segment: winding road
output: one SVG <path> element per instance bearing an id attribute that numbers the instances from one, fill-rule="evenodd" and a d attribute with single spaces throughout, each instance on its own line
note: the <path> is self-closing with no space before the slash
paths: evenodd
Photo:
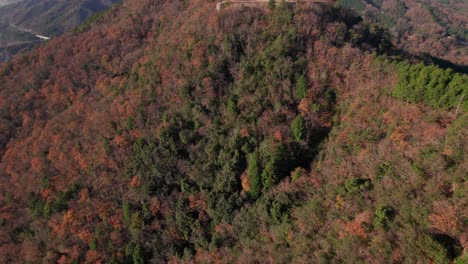
<path id="1" fill-rule="evenodd" d="M 32 34 L 36 37 L 42 40 L 49 40 L 50 38 L 51 37 L 44 36 L 33 31 L 33 30 L 20 27 L 11 23 L 9 23 L 10 27 L 12 27 L 20 31 Z"/>

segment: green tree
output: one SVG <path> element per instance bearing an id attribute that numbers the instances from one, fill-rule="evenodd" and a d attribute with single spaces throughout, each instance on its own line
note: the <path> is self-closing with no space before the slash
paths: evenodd
<path id="1" fill-rule="evenodd" d="M 459 104 L 463 109 L 467 109 L 468 103 L 466 99 L 468 95 L 468 75 L 463 75 L 456 73 L 448 85 L 447 91 L 441 100 L 445 108 L 447 109 L 451 107 L 458 107 Z"/>
<path id="2" fill-rule="evenodd" d="M 135 212 L 137 213 L 133 213 L 131 220 L 130 231 L 134 239 L 137 239 L 141 233 L 144 227 L 144 222 L 140 214 L 140 212 Z"/>
<path id="3" fill-rule="evenodd" d="M 290 171 L 292 162 L 288 162 L 289 158 L 285 144 L 275 142 L 268 140 L 263 141 L 263 146 L 261 150 L 262 156 L 262 160 L 264 161 L 265 165 L 261 175 L 261 178 L 264 191 L 276 184 L 284 177 L 290 174 Z"/>
<path id="4" fill-rule="evenodd" d="M 354 178 L 353 179 L 349 179 L 344 185 L 344 188 L 347 193 L 351 194 L 355 194 L 362 191 L 369 190 L 372 186 L 371 181 L 370 179 Z"/>
<path id="5" fill-rule="evenodd" d="M 249 194 L 254 198 L 258 198 L 260 194 L 261 183 L 260 170 L 259 161 L 259 157 L 258 152 L 253 152 L 255 153 L 250 154 L 248 160 L 248 171 L 250 183 L 250 187 Z"/>
<path id="6" fill-rule="evenodd" d="M 416 242 L 417 246 L 431 259 L 436 263 L 441 264 L 446 264 L 450 263 L 450 262 L 447 256 L 447 249 L 445 248 L 439 243 L 429 235 L 425 234 L 423 234 Z"/>
<path id="7" fill-rule="evenodd" d="M 296 141 L 304 140 L 306 136 L 306 126 L 304 118 L 300 115 L 298 115 L 292 123 L 291 127 L 293 136 Z"/>
<path id="8" fill-rule="evenodd" d="M 374 221 L 374 225 L 381 228 L 386 228 L 388 224 L 393 216 L 394 212 L 393 208 L 392 208 L 388 206 L 379 206 L 375 211 Z"/>
<path id="9" fill-rule="evenodd" d="M 304 75 L 300 75 L 297 80 L 296 85 L 296 95 L 299 100 L 305 98 L 307 94 L 307 83 L 306 79 Z"/>
<path id="10" fill-rule="evenodd" d="M 136 264 L 144 264 L 145 261 L 144 260 L 143 251 L 140 245 L 138 245 L 134 248 L 133 253 L 133 263 Z"/>
<path id="11" fill-rule="evenodd" d="M 97 250 L 97 239 L 95 238 L 94 237 L 90 244 L 89 248 L 91 249 L 89 250 Z"/>
<path id="12" fill-rule="evenodd" d="M 48 218 L 52 215 L 53 211 L 53 205 L 52 203 L 54 202 L 49 201 L 44 205 L 43 212 L 44 216 L 47 218 Z"/>
<path id="13" fill-rule="evenodd" d="M 412 65 L 406 62 L 397 64 L 398 82 L 393 92 L 393 96 L 412 103 L 424 102 L 429 105 L 435 108 L 448 109 L 459 106 L 465 108 L 468 104 L 463 100 L 466 93 L 468 93 L 468 76 L 455 73 L 451 69 L 444 70 L 436 66 L 426 66 L 421 63 L 416 65 Z"/>
<path id="14" fill-rule="evenodd" d="M 186 240 L 190 240 L 191 237 L 194 230 L 196 230 L 199 226 L 199 222 L 191 216 L 190 212 L 187 210 L 188 204 L 187 205 L 188 202 L 186 198 L 182 198 L 178 200 L 177 205 L 175 209 L 175 223 L 178 231 L 183 234 L 183 235 Z"/>
<path id="15" fill-rule="evenodd" d="M 269 0 L 268 2 L 268 6 L 270 9 L 274 9 L 276 6 L 276 1 L 274 0 Z"/>
<path id="16" fill-rule="evenodd" d="M 265 167 L 263 171 L 262 172 L 261 176 L 263 187 L 265 190 L 269 188 L 275 184 L 277 182 L 278 178 L 277 172 L 278 168 L 277 166 L 277 162 L 275 158 L 272 158 L 267 162 Z"/>
<path id="17" fill-rule="evenodd" d="M 127 225 L 131 223 L 131 212 L 130 205 L 126 200 L 123 204 L 123 222 Z"/>

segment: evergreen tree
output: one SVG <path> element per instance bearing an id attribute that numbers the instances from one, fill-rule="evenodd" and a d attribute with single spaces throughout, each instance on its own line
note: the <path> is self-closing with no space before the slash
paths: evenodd
<path id="1" fill-rule="evenodd" d="M 306 79 L 304 75 L 300 75 L 297 80 L 296 87 L 296 95 L 299 100 L 303 99 L 307 94 L 307 84 Z"/>
<path id="2" fill-rule="evenodd" d="M 131 213 L 130 206 L 128 202 L 124 202 L 123 207 L 123 222 L 127 225 L 131 223 Z"/>
<path id="3" fill-rule="evenodd" d="M 260 172 L 259 160 L 259 156 L 257 152 L 253 152 L 249 157 L 248 164 L 248 171 L 250 182 L 250 192 L 249 190 L 250 195 L 254 198 L 258 198 L 260 194 L 261 183 Z"/>
<path id="4" fill-rule="evenodd" d="M 141 247 L 142 246 L 138 245 L 134 248 L 133 253 L 133 263 L 136 264 L 143 264 L 144 262 L 143 252 Z"/>
<path id="5" fill-rule="evenodd" d="M 268 2 L 268 6 L 270 9 L 274 9 L 276 6 L 276 1 L 274 0 L 269 0 Z"/>
<path id="6" fill-rule="evenodd" d="M 304 140 L 306 135 L 306 127 L 304 118 L 300 115 L 299 114 L 293 122 L 291 126 L 292 131 L 294 139 L 297 141 Z"/>

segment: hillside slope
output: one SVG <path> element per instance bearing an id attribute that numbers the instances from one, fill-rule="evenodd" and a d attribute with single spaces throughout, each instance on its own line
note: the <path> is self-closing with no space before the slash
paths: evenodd
<path id="1" fill-rule="evenodd" d="M 0 7 L 3 6 L 8 5 L 19 1 L 21 0 L 0 0 Z"/>
<path id="2" fill-rule="evenodd" d="M 3 20 L 7 20 L 9 23 L 33 30 L 33 31 L 40 32 L 44 35 L 51 36 L 62 34 L 67 30 L 76 27 L 93 14 L 106 9 L 119 0 L 101 0 L 97 1 L 85 0 L 44 0 L 40 1 L 30 0 L 23 0 L 0 9 L 0 15 Z"/>
<path id="3" fill-rule="evenodd" d="M 385 31 L 344 10 L 320 4 L 293 7 L 279 4 L 275 8 L 214 10 L 215 3 L 202 0 L 174 1 L 130 0 L 104 14 L 99 24 L 86 24 L 81 33 L 58 37 L 22 56 L 0 66 L 0 262 L 5 263 L 293 263 L 413 263 L 419 261 L 446 263 L 467 261 L 466 154 L 468 76 L 433 65 L 418 64 L 415 56 L 409 62 L 399 57 Z"/>
<path id="4" fill-rule="evenodd" d="M 41 43 L 41 40 L 34 35 L 40 35 L 50 37 L 57 36 L 77 27 L 92 15 L 104 10 L 120 1 L 116 0 L 66 0 L 43 0 L 39 1 L 33 0 L 22 0 L 5 6 L 0 6 L 0 62 L 9 59 L 21 50 L 35 46 Z"/>
<path id="5" fill-rule="evenodd" d="M 339 0 L 338 2 L 343 6 L 354 10 L 369 20 L 380 24 L 391 32 L 398 47 L 411 52 L 422 52 L 462 65 L 468 65 L 468 15 L 468 1 L 460 0 L 446 0 L 442 1 L 434 0 Z"/>

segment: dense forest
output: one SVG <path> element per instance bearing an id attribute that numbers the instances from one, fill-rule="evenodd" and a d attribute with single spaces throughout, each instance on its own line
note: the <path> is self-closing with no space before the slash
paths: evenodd
<path id="1" fill-rule="evenodd" d="M 217 13 L 214 0 L 128 0 L 83 24 L 74 34 L 55 38 L 35 49 L 0 66 L 0 263 L 404 263 L 464 263 L 468 262 L 467 202 L 467 173 L 468 75 L 395 47 L 389 31 L 333 4 L 306 3 L 295 5 L 272 1 L 263 8 L 226 8 Z"/>

